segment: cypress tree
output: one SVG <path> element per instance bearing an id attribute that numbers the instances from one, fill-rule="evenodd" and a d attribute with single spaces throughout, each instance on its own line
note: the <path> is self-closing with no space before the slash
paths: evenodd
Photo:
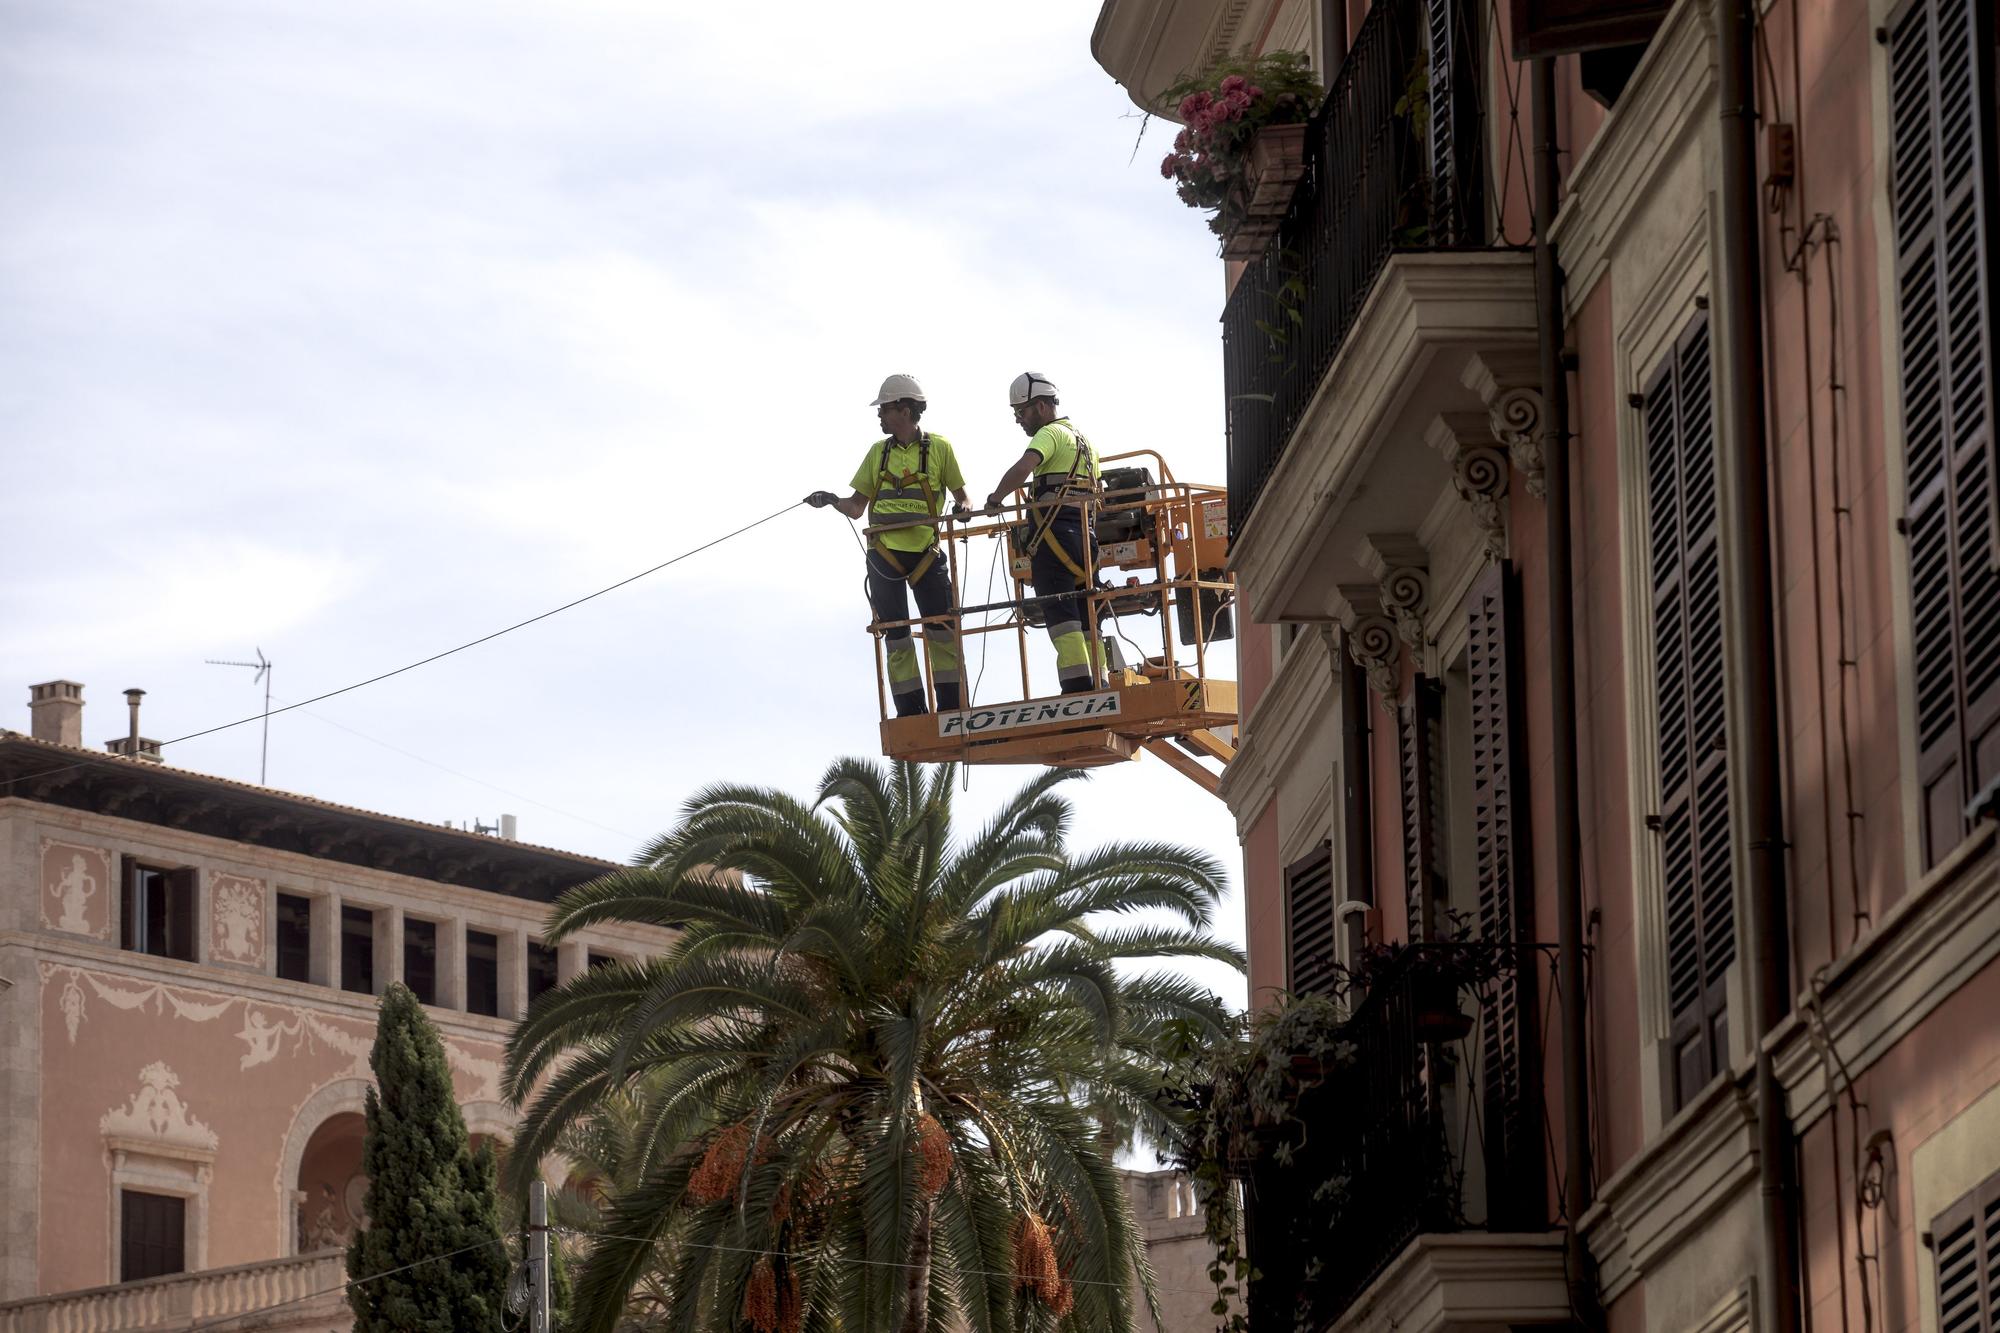
<path id="1" fill-rule="evenodd" d="M 471 1154 L 442 1042 L 411 990 L 395 983 L 383 995 L 371 1060 L 376 1085 L 367 1092 L 364 1170 L 370 1182 L 365 1201 L 370 1224 L 352 1240 L 347 1254 L 348 1300 L 355 1314 L 354 1333 L 502 1333 L 508 1263 L 501 1239 L 493 1157 L 487 1148 Z"/>

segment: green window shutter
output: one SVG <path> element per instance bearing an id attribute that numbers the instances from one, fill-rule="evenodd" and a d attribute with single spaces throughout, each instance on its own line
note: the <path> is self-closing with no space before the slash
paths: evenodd
<path id="1" fill-rule="evenodd" d="M 1480 931 L 1485 940 L 1518 946 L 1518 961 L 1501 973 L 1483 1023 L 1481 1067 L 1484 1144 L 1489 1163 L 1490 1223 L 1497 1229 L 1534 1229 L 1543 1224 L 1541 1081 L 1538 1061 L 1532 876 L 1529 862 L 1526 765 L 1521 755 L 1525 716 L 1521 700 L 1521 619 L 1517 577 L 1508 561 L 1490 564 L 1467 595 L 1467 651 L 1472 771 L 1471 835 L 1474 839 Z"/>
<path id="2" fill-rule="evenodd" d="M 1902 406 L 1914 656 L 1922 862 L 1934 865 L 1965 836 L 1965 806 L 2000 769 L 2000 584 L 1995 558 L 2000 502 L 1994 432 L 1993 251 L 1995 173 L 1992 14 L 1987 0 L 1908 0 L 1891 15 L 1889 30 L 1891 194 L 1902 367 Z"/>
<path id="3" fill-rule="evenodd" d="M 1659 831 L 1661 840 L 1670 1039 L 1674 1054 L 1674 1106 L 1681 1105 L 1727 1064 L 1727 973 L 1735 958 L 1735 942 L 1719 546 L 1719 521 L 1708 317 L 1698 315 L 1652 377 L 1644 397 L 1649 566 L 1656 675 L 1655 739 L 1660 771 Z"/>
<path id="4" fill-rule="evenodd" d="M 1287 962 L 1287 986 L 1293 993 L 1330 992 L 1334 976 L 1336 927 L 1331 868 L 1331 842 L 1327 842 L 1305 857 L 1286 868 Z"/>
<path id="5" fill-rule="evenodd" d="M 1442 866 L 1438 824 L 1438 735 L 1441 705 L 1438 683 L 1418 674 L 1411 693 L 1399 706 L 1398 724 L 1408 938 L 1413 942 L 1436 938 L 1439 911 L 1448 901 Z"/>

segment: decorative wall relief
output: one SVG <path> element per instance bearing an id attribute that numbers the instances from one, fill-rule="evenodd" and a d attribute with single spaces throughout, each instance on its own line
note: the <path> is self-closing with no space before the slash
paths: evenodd
<path id="1" fill-rule="evenodd" d="M 42 921 L 45 927 L 100 939 L 109 938 L 114 885 L 111 855 L 106 849 L 43 839 L 41 843 L 42 883 Z"/>
<path id="2" fill-rule="evenodd" d="M 281 1056 L 316 1055 L 322 1047 L 347 1057 L 347 1065 L 336 1077 L 372 1078 L 369 1061 L 373 1040 L 373 1022 L 357 1019 L 335 1018 L 301 1006 L 264 1003 L 252 997 L 197 990 L 43 961 L 39 967 L 45 987 L 63 974 L 56 1002 L 72 1046 L 88 1019 L 92 997 L 120 1011 L 149 1011 L 193 1023 L 208 1023 L 222 1018 L 232 1007 L 242 1006 L 241 1025 L 233 1036 L 244 1045 L 238 1067 L 245 1071 L 277 1061 Z M 467 1100 L 500 1101 L 501 1060 L 479 1057 L 459 1042 L 442 1034 L 449 1066 L 476 1083 Z"/>
<path id="3" fill-rule="evenodd" d="M 180 1079 L 163 1061 L 156 1061 L 140 1070 L 140 1087 L 127 1104 L 107 1112 L 100 1120 L 100 1128 L 107 1138 L 148 1141 L 166 1146 L 203 1150 L 213 1154 L 218 1142 L 216 1132 L 194 1117 L 177 1092 Z"/>
<path id="4" fill-rule="evenodd" d="M 210 958 L 215 961 L 260 965 L 263 960 L 265 932 L 265 886 L 262 880 L 212 871 L 209 896 L 211 908 Z"/>

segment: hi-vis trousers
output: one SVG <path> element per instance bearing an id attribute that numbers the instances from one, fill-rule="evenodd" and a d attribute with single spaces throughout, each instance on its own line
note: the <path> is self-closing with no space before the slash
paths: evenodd
<path id="1" fill-rule="evenodd" d="M 1072 507 L 1057 511 L 1032 555 L 1031 579 L 1046 619 L 1046 627 L 1055 649 L 1060 685 L 1064 693 L 1088 692 L 1096 687 L 1097 673 L 1102 664 L 1102 649 L 1090 640 L 1084 578 L 1071 568 L 1087 569 L 1085 529 L 1080 515 Z"/>
<path id="2" fill-rule="evenodd" d="M 906 589 L 914 593 L 919 617 L 943 616 L 954 611 L 948 566 L 942 552 L 933 547 L 927 562 L 925 552 L 894 552 L 894 560 L 875 549 L 867 553 L 867 593 L 876 620 L 911 619 Z M 925 691 L 909 626 L 900 626 L 885 631 L 888 678 L 898 717 L 926 712 Z M 960 707 L 960 656 L 954 628 L 950 623 L 929 623 L 922 630 L 939 709 L 951 711 Z M 912 584 L 903 573 L 927 563 L 927 567 Z"/>

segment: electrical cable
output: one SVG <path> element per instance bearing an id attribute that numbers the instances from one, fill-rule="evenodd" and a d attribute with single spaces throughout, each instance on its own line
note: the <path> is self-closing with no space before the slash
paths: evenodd
<path id="1" fill-rule="evenodd" d="M 156 749 L 217 733 L 314 704 L 395 677 L 488 642 L 551 617 L 609 593 L 738 537 L 801 506 L 804 501 L 794 501 L 774 512 L 623 579 L 561 605 L 456 646 L 353 683 L 277 709 L 271 709 L 157 743 Z M 23 776 L 39 779 L 86 765 L 77 763 Z M 22 778 L 16 777 L 6 780 L 9 789 Z"/>
<path id="2" fill-rule="evenodd" d="M 562 817 L 638 842 L 644 840 L 641 836 L 616 828 L 460 771 L 355 729 L 322 714 L 301 708 L 303 715 L 409 759 L 465 781 L 471 782 Z"/>
<path id="3" fill-rule="evenodd" d="M 551 1230 L 588 1239 L 624 1240 L 652 1244 L 666 1244 L 727 1253 L 751 1254 L 770 1257 L 800 1257 L 794 1253 L 748 1246 L 731 1246 L 655 1237 L 646 1237 L 614 1233 L 588 1231 L 580 1228 L 552 1227 Z M 1024 1283 L 1033 1275 L 1006 1271 L 963 1268 L 934 1263 L 928 1266 L 934 1271 L 954 1272 L 962 1276 L 1011 1278 Z M 850 1258 L 843 1261 L 854 1266 L 911 1269 L 923 1266 L 899 1261 Z M 1124 1283 L 1086 1279 L 1070 1276 L 1067 1280 L 1074 1286 L 1127 1287 Z M 1174 1288 L 1156 1287 L 1156 1291 L 1163 1294 L 1190 1294 L 1213 1295 L 1213 1288 Z"/>
<path id="4" fill-rule="evenodd" d="M 432 1256 L 358 1280 L 351 1280 L 278 1303 L 190 1324 L 187 1333 L 199 1333 L 235 1321 L 262 1315 L 391 1277 L 425 1266 L 496 1245 L 507 1245 L 508 1237 L 498 1237 L 445 1253 Z"/>

